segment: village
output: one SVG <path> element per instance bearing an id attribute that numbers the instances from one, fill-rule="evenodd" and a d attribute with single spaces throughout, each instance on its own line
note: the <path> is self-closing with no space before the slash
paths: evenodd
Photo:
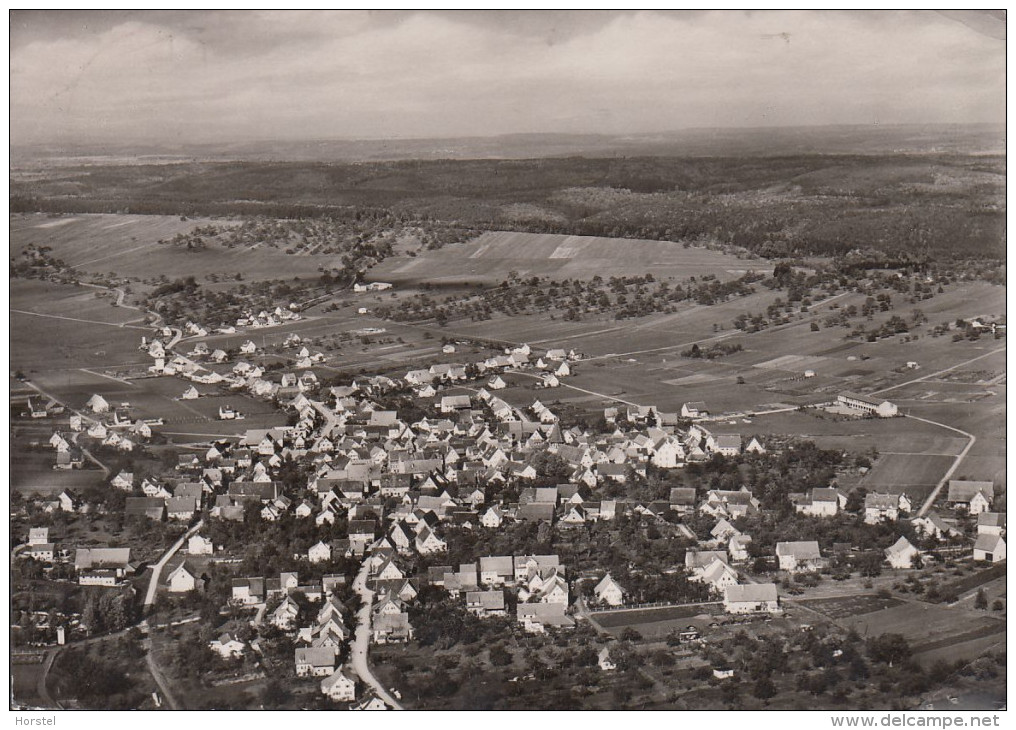
<path id="1" fill-rule="evenodd" d="M 420 627 L 413 622 L 430 601 L 447 600 L 477 620 L 510 620 L 527 635 L 557 637 L 594 625 L 598 667 L 614 672 L 618 638 L 596 622 L 613 612 L 651 607 L 690 608 L 694 618 L 674 631 L 690 647 L 713 628 L 801 615 L 800 599 L 822 594 L 821 576 L 859 581 L 857 595 L 889 594 L 889 585 L 911 586 L 934 565 L 986 567 L 1006 560 L 1005 523 L 992 482 L 948 479 L 921 505 L 897 489 L 840 489 L 835 476 L 804 491 L 756 494 L 736 465 L 763 467 L 803 445 L 754 433 L 714 433 L 714 425 L 730 418 L 699 401 L 687 401 L 678 412 L 663 412 L 651 405 L 607 405 L 595 426 L 563 424 L 548 395 L 583 364 L 583 354 L 564 348 L 511 347 L 473 362 L 440 362 L 396 376 L 368 375 L 324 384 L 312 368 L 325 358 L 292 333 L 282 345 L 294 368 L 267 370 L 256 363 L 261 348 L 250 338 L 232 353 L 204 344 L 209 330 L 191 322 L 183 333 L 160 328 L 140 343 L 152 360 L 148 376 L 177 380 L 181 402 L 207 397 L 207 386 L 270 403 L 287 414 L 290 424 L 186 445 L 163 469 L 109 472 L 102 500 L 65 489 L 53 499 L 26 500 L 18 514 L 28 528 L 13 551 L 16 561 L 40 566 L 25 573 L 127 596 L 141 624 L 167 610 L 184 622 L 188 596 L 204 596 L 215 605 L 199 621 L 211 635 L 204 647 L 222 661 L 219 671 L 294 678 L 330 703 L 352 709 L 402 709 L 401 688 L 379 681 L 369 659 L 372 648 L 415 645 Z M 139 418 L 128 402 L 112 402 L 97 393 L 77 405 L 34 395 L 24 403 L 29 418 L 54 424 L 49 447 L 54 470 L 78 469 L 97 459 L 92 453 L 144 453 L 160 419 Z M 72 645 L 99 632 L 80 611 L 57 615 L 45 605 L 20 626 L 36 645 Z M 80 544 L 63 536 L 69 524 L 107 516 L 112 504 L 137 531 L 114 536 L 109 545 Z M 819 407 L 850 418 L 895 418 L 900 412 L 891 400 L 846 392 Z M 663 548 L 652 567 L 612 559 L 610 545 L 622 527 Z M 794 515 L 818 539 L 780 539 L 758 533 L 781 515 Z M 498 396 L 511 375 L 532 379 L 536 398 L 522 408 Z M 282 308 L 237 320 L 239 328 L 269 327 L 300 316 Z M 287 554 L 259 543 L 258 535 L 286 535 Z M 292 648 L 284 671 L 271 649 L 281 638 Z M 158 526 L 163 546 L 144 543 L 145 525 Z M 734 676 L 732 667 L 707 661 L 717 680 Z M 223 403 L 218 419 L 241 420 L 244 414 Z M 579 536 L 597 535 L 570 564 Z M 251 573 L 252 555 L 262 555 L 263 571 Z M 567 552 L 535 552 L 557 544 L 570 547 Z M 455 344 L 445 344 L 442 357 L 458 355 Z M 717 476 L 734 464 L 734 479 Z"/>

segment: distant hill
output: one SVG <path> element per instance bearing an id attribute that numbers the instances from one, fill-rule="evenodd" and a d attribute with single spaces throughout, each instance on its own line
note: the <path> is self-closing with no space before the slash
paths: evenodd
<path id="1" fill-rule="evenodd" d="M 50 145 L 12 148 L 12 165 L 21 166 L 64 164 L 153 164 L 186 161 L 365 161 L 467 159 L 525 159 L 579 156 L 587 157 L 716 156 L 782 156 L 804 154 L 934 154 L 938 153 L 1001 154 L 1005 149 L 1005 128 L 1000 125 L 936 125 L 848 126 L 690 129 L 659 134 L 619 135 L 571 134 L 521 134 L 500 136 L 435 139 L 315 140 L 228 142 L 216 144 L 121 144 L 66 146 Z"/>

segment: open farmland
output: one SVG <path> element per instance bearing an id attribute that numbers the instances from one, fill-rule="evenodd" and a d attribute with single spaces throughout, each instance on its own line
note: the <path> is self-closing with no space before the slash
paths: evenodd
<path id="1" fill-rule="evenodd" d="M 922 652 L 948 648 L 952 649 L 951 659 L 973 658 L 979 655 L 985 648 L 983 639 L 989 639 L 988 644 L 1005 641 L 1006 621 L 977 612 L 935 604 L 913 601 L 900 605 L 841 619 L 842 623 L 854 629 L 864 638 L 887 633 L 899 633 L 907 639 L 922 662 L 929 660 L 932 656 L 922 656 Z"/>
<path id="2" fill-rule="evenodd" d="M 101 290 L 30 280 L 10 280 L 11 351 L 10 367 L 26 371 L 98 367 L 110 368 L 149 363 L 151 359 L 137 349 L 141 336 L 150 333 L 150 328 L 127 323 L 140 317 L 139 311 L 114 307 L 111 298 L 95 296 Z"/>
<path id="3" fill-rule="evenodd" d="M 428 282 L 432 284 L 499 283 L 514 269 L 523 277 L 546 276 L 559 280 L 644 274 L 651 271 L 656 278 L 713 275 L 722 280 L 738 277 L 750 269 L 767 273 L 772 267 L 762 259 L 743 259 L 702 248 L 685 247 L 679 243 L 665 241 L 495 231 L 485 233 L 469 243 L 448 245 L 436 251 L 421 251 L 415 257 L 403 256 L 390 258 L 372 270 L 370 276 L 371 280 L 404 283 Z"/>
<path id="4" fill-rule="evenodd" d="M 39 214 L 10 216 L 11 257 L 16 257 L 29 244 L 51 247 L 51 255 L 80 271 L 103 274 L 114 272 L 118 277 L 157 278 L 162 275 L 170 279 L 211 274 L 232 276 L 239 273 L 247 280 L 272 279 L 297 276 L 317 276 L 319 266 L 334 266 L 336 257 L 320 255 L 290 255 L 281 250 L 265 246 L 227 248 L 220 246 L 189 250 L 185 247 L 158 243 L 181 233 L 185 234 L 214 222 L 217 226 L 228 225 L 229 221 L 217 219 L 183 219 L 172 216 L 90 214 L 55 217 Z"/>

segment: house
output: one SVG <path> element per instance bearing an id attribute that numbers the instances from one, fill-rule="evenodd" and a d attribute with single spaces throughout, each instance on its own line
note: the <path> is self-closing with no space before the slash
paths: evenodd
<path id="1" fill-rule="evenodd" d="M 181 520 L 189 520 L 193 518 L 195 510 L 195 499 L 188 497 L 173 497 L 166 501 L 166 508 L 168 519 Z"/>
<path id="2" fill-rule="evenodd" d="M 999 535 L 984 534 L 978 536 L 973 547 L 973 559 L 976 561 L 999 562 L 1006 559 L 1006 544 L 1003 538 Z"/>
<path id="3" fill-rule="evenodd" d="M 607 573 L 594 588 L 594 596 L 597 603 L 603 603 L 612 606 L 619 606 L 623 604 L 624 600 L 625 590 Z"/>
<path id="4" fill-rule="evenodd" d="M 111 480 L 110 484 L 115 488 L 130 492 L 133 488 L 134 482 L 134 473 L 125 471 L 122 470 Z"/>
<path id="5" fill-rule="evenodd" d="M 729 457 L 740 455 L 742 446 L 741 436 L 738 434 L 719 434 L 714 437 L 712 452 Z"/>
<path id="6" fill-rule="evenodd" d="M 341 702 L 354 702 L 356 699 L 356 681 L 347 668 L 341 668 L 335 672 L 321 680 L 321 692 L 332 701 Z"/>
<path id="7" fill-rule="evenodd" d="M 266 597 L 265 586 L 265 580 L 259 577 L 257 578 L 245 578 L 233 579 L 231 586 L 231 601 L 241 605 L 255 605 L 264 601 Z"/>
<path id="8" fill-rule="evenodd" d="M 495 528 L 500 527 L 504 519 L 504 515 L 499 507 L 495 506 L 490 506 L 483 514 L 480 519 L 481 525 L 487 528 Z"/>
<path id="9" fill-rule="evenodd" d="M 309 561 L 313 563 L 326 562 L 331 560 L 332 556 L 331 546 L 323 541 L 319 541 L 308 550 L 307 556 Z"/>
<path id="10" fill-rule="evenodd" d="M 732 614 L 766 613 L 772 613 L 780 611 L 776 584 L 771 583 L 759 584 L 732 585 L 725 588 L 723 594 L 723 603 L 725 611 Z"/>
<path id="11" fill-rule="evenodd" d="M 846 497 L 837 490 L 828 488 L 813 488 L 807 492 L 804 498 L 797 501 L 794 506 L 797 513 L 817 517 L 824 517 L 835 516 L 841 508 L 846 507 Z"/>
<path id="12" fill-rule="evenodd" d="M 170 593 L 185 593 L 194 590 L 200 590 L 203 586 L 203 580 L 197 575 L 195 570 L 185 561 L 169 574 L 167 581 Z"/>
<path id="13" fill-rule="evenodd" d="M 125 510 L 124 514 L 126 518 L 139 517 L 161 521 L 165 518 L 166 512 L 166 499 L 155 497 L 126 497 Z"/>
<path id="14" fill-rule="evenodd" d="M 818 541 L 795 541 L 793 542 L 778 542 L 776 546 L 776 555 L 780 570 L 785 570 L 790 572 L 811 571 L 820 569 L 824 562 L 820 554 Z"/>
<path id="15" fill-rule="evenodd" d="M 334 647 L 307 647 L 294 649 L 294 663 L 297 676 L 327 676 L 332 674 L 335 670 L 336 652 Z"/>
<path id="16" fill-rule="evenodd" d="M 616 664 L 611 661 L 608 647 L 604 647 L 599 653 L 597 657 L 597 661 L 599 668 L 603 671 L 611 671 L 616 669 Z"/>
<path id="17" fill-rule="evenodd" d="M 737 584 L 738 577 L 737 572 L 732 569 L 726 562 L 715 558 L 709 565 L 695 573 L 690 579 L 698 582 L 702 582 L 721 592 L 728 586 Z"/>
<path id="18" fill-rule="evenodd" d="M 682 405 L 681 412 L 681 416 L 684 418 L 704 418 L 709 416 L 709 412 L 704 402 L 690 402 Z"/>
<path id="19" fill-rule="evenodd" d="M 695 488 L 671 488 L 670 493 L 669 500 L 671 508 L 679 513 L 685 514 L 694 511 L 696 500 L 696 492 Z"/>
<path id="20" fill-rule="evenodd" d="M 487 590 L 485 591 L 471 591 L 466 593 L 466 608 L 479 617 L 496 616 L 502 616 L 506 615 L 503 590 Z"/>
<path id="21" fill-rule="evenodd" d="M 925 536 L 940 539 L 944 537 L 958 537 L 962 535 L 962 532 L 954 526 L 946 522 L 936 512 L 930 512 L 923 517 L 916 518 L 912 520 L 912 524 L 919 533 Z"/>
<path id="22" fill-rule="evenodd" d="M 855 393 L 846 392 L 837 396 L 837 400 L 838 404 L 854 410 L 858 410 L 870 415 L 874 415 L 885 418 L 898 416 L 898 409 L 896 405 L 887 400 L 883 400 Z"/>
<path id="23" fill-rule="evenodd" d="M 271 614 L 271 624 L 281 630 L 287 631 L 292 629 L 295 625 L 299 615 L 299 606 L 294 599 L 287 595 Z"/>
<path id="24" fill-rule="evenodd" d="M 897 569 L 909 569 L 913 567 L 914 558 L 919 555 L 919 551 L 909 541 L 905 536 L 901 536 L 895 543 L 884 551 L 885 557 L 892 568 Z"/>
<path id="25" fill-rule="evenodd" d="M 760 504 L 750 491 L 743 487 L 740 491 L 720 490 L 709 490 L 703 503 L 699 505 L 699 511 L 703 513 L 718 517 L 722 516 L 730 519 L 734 519 L 758 513 Z"/>
<path id="26" fill-rule="evenodd" d="M 198 399 L 200 395 L 195 386 L 190 386 L 181 396 L 181 400 L 187 400 Z"/>
<path id="27" fill-rule="evenodd" d="M 548 628 L 561 629 L 574 627 L 575 621 L 565 613 L 567 605 L 559 603 L 520 603 L 517 608 L 517 619 L 528 633 L 545 633 Z"/>
<path id="28" fill-rule="evenodd" d="M 77 493 L 69 489 L 65 489 L 58 495 L 58 499 L 60 510 L 66 512 L 76 512 L 80 507 L 82 503 L 80 498 Z"/>
<path id="29" fill-rule="evenodd" d="M 409 642 L 413 637 L 413 630 L 409 622 L 409 613 L 402 612 L 393 614 L 388 613 L 377 616 L 373 622 L 373 641 L 378 644 L 397 643 Z"/>
<path id="30" fill-rule="evenodd" d="M 108 401 L 100 395 L 96 394 L 93 394 L 86 403 L 84 407 L 95 413 L 107 413 L 110 409 L 110 405 Z"/>
<path id="31" fill-rule="evenodd" d="M 209 642 L 209 647 L 223 658 L 228 659 L 239 657 L 243 654 L 245 646 L 244 642 L 240 641 L 236 636 L 229 632 L 225 632 L 215 639 Z"/>
<path id="32" fill-rule="evenodd" d="M 490 586 L 497 586 L 512 582 L 516 576 L 512 556 L 491 556 L 489 557 L 481 557 L 479 561 L 480 583 Z"/>
<path id="33" fill-rule="evenodd" d="M 767 451 L 765 447 L 758 438 L 753 436 L 745 447 L 743 452 L 753 454 L 765 454 Z"/>
<path id="34" fill-rule="evenodd" d="M 214 549 L 212 541 L 200 535 L 194 535 L 189 538 L 187 548 L 187 553 L 191 555 L 209 555 L 213 554 Z"/>
<path id="35" fill-rule="evenodd" d="M 871 492 L 865 495 L 864 510 L 864 521 L 868 524 L 876 524 L 883 521 L 897 521 L 900 512 L 909 512 L 912 504 L 906 494 L 886 494 Z"/>
<path id="36" fill-rule="evenodd" d="M 964 508 L 972 515 L 989 511 L 993 500 L 994 492 L 993 482 L 985 481 L 949 480 L 947 502 L 955 507 Z"/>
<path id="37" fill-rule="evenodd" d="M 736 562 L 747 561 L 749 558 L 748 546 L 752 541 L 752 536 L 745 534 L 739 534 L 731 537 L 728 543 L 728 549 L 731 560 Z"/>
<path id="38" fill-rule="evenodd" d="M 471 406 L 470 396 L 466 395 L 452 395 L 442 397 L 439 408 L 442 413 L 452 413 L 461 410 L 468 410 Z"/>
<path id="39" fill-rule="evenodd" d="M 982 512 L 977 515 L 977 531 L 978 535 L 992 535 L 1001 536 L 1006 530 L 1006 515 L 1002 513 Z"/>

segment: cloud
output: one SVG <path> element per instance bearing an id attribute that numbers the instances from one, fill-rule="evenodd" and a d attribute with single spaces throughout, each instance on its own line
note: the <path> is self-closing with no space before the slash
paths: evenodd
<path id="1" fill-rule="evenodd" d="M 626 133 L 665 131 L 690 126 L 1001 121 L 1004 117 L 1004 43 L 967 25 L 931 13 L 789 12 L 603 13 L 349 12 L 291 11 L 271 13 L 222 11 L 98 15 L 91 27 L 37 15 L 12 17 L 11 92 L 13 142 L 134 140 L 141 141 L 202 141 L 395 136 L 454 136 L 546 131 Z"/>

